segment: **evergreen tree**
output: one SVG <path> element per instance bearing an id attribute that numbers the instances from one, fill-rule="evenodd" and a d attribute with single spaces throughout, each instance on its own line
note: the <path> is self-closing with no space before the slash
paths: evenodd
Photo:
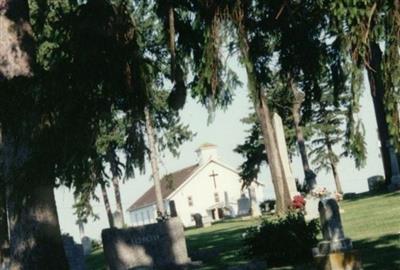
<path id="1" fill-rule="evenodd" d="M 367 72 L 375 113 L 378 129 L 379 138 L 381 142 L 381 155 L 387 183 L 390 183 L 391 174 L 390 147 L 399 147 L 400 129 L 400 125 L 397 108 L 399 79 L 398 81 L 399 68 L 397 64 L 400 57 L 398 49 L 400 39 L 398 34 L 398 30 L 400 26 L 399 13 L 400 15 L 399 3 L 397 0 L 391 1 L 360 1 L 351 2 L 345 1 L 337 1 L 334 3 L 328 3 L 331 7 L 332 14 L 330 14 L 333 32 L 342 48 L 343 54 L 351 58 L 353 70 L 365 68 Z M 357 103 L 357 96 L 360 95 L 360 88 L 355 88 L 353 99 Z M 352 71 L 359 74 L 354 80 L 361 80 L 362 74 L 360 71 Z M 383 52 L 380 46 L 384 47 Z M 358 126 L 355 122 L 354 126 Z"/>
<path id="2" fill-rule="evenodd" d="M 10 247 L 13 263 L 23 269 L 68 269 L 62 244 L 54 198 L 53 188 L 59 184 L 80 187 L 90 179 L 95 141 L 99 130 L 99 123 L 112 118 L 111 110 L 115 105 L 118 110 L 126 109 L 130 101 L 134 100 L 133 105 L 141 106 L 141 100 L 129 98 L 135 95 L 141 97 L 140 90 L 127 94 L 125 82 L 126 66 L 138 64 L 126 52 L 132 41 L 129 31 L 132 27 L 124 21 L 124 13 L 103 1 L 91 1 L 81 6 L 75 6 L 67 1 L 32 1 L 30 8 L 32 25 L 37 44 L 33 77 L 26 80 L 18 79 L 2 81 L 1 90 L 2 105 L 0 114 L 4 137 L 2 180 L 9 185 L 10 189 L 7 203 L 10 223 L 11 241 Z M 144 151 L 140 152 L 140 145 L 134 144 L 139 140 L 130 138 L 129 142 L 132 147 L 127 150 L 137 163 L 141 162 L 140 156 L 144 156 Z M 29 238 L 32 245 L 23 245 Z"/>
<path id="3" fill-rule="evenodd" d="M 313 126 L 314 131 L 310 155 L 314 157 L 312 161 L 316 166 L 316 171 L 326 170 L 327 171 L 332 171 L 334 177 L 337 193 L 344 193 L 341 185 L 337 166 L 341 157 L 350 155 L 353 159 L 355 163 L 355 167 L 358 169 L 365 166 L 367 152 L 364 137 L 364 129 L 360 121 L 356 123 L 360 126 L 356 127 L 357 133 L 351 137 L 351 142 L 346 134 L 348 131 L 348 109 L 349 105 L 352 101 L 349 93 L 343 93 L 337 97 L 332 95 L 332 86 L 328 84 L 322 84 L 323 93 L 319 103 L 314 105 Z M 343 150 L 337 155 L 334 150 L 335 145 Z"/>
<path id="4" fill-rule="evenodd" d="M 333 148 L 337 143 L 343 142 L 344 134 L 342 129 L 344 122 L 344 114 L 339 110 L 335 109 L 329 110 L 329 109 L 321 112 L 317 120 L 315 127 L 317 131 L 314 136 L 317 137 L 312 140 L 312 150 L 309 154 L 314 157 L 312 161 L 316 166 L 315 170 L 318 172 L 322 170 L 331 171 L 334 177 L 337 192 L 343 194 L 343 191 L 341 185 L 337 166 L 341 157 L 334 152 Z"/>

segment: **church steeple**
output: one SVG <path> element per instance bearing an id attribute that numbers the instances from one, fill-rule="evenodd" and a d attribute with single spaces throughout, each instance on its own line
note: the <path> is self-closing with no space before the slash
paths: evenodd
<path id="1" fill-rule="evenodd" d="M 214 160 L 218 159 L 217 147 L 218 146 L 210 143 L 205 143 L 201 145 L 196 151 L 198 158 L 198 162 L 200 166 L 201 166 L 208 162 L 209 160 L 214 159 Z"/>

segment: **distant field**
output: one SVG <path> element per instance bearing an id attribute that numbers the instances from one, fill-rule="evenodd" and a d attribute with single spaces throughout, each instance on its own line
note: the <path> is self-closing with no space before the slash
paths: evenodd
<path id="1" fill-rule="evenodd" d="M 341 206 L 344 211 L 342 218 L 344 226 L 345 234 L 353 239 L 355 248 L 359 250 L 361 254 L 364 268 L 372 270 L 378 269 L 393 270 L 400 269 L 400 193 L 389 193 L 385 194 L 375 195 L 364 194 L 352 199 L 341 202 Z M 241 240 L 241 236 L 249 226 L 257 225 L 259 220 L 255 219 L 251 220 L 239 220 L 237 219 L 220 223 L 207 228 L 193 229 L 186 231 L 186 235 L 189 252 L 194 259 L 199 258 L 203 258 L 204 264 L 200 269 L 204 270 L 219 269 L 225 269 L 231 266 L 235 266 L 247 263 L 250 259 L 243 257 L 240 252 L 242 244 Z M 87 270 L 105 270 L 102 250 L 97 250 L 92 255 L 87 258 Z M 274 269 L 311 269 L 311 266 L 288 266 Z"/>

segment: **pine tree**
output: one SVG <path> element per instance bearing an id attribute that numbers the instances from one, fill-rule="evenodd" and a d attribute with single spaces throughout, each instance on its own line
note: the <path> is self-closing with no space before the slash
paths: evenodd
<path id="1" fill-rule="evenodd" d="M 318 172 L 322 170 L 331 171 L 334 177 L 337 192 L 343 194 L 343 190 L 341 185 L 337 166 L 340 158 L 333 150 L 333 146 L 339 143 L 343 143 L 344 133 L 342 129 L 344 122 L 344 115 L 340 110 L 334 109 L 329 109 L 321 112 L 315 126 L 317 131 L 314 136 L 317 137 L 312 140 L 312 150 L 309 154 L 314 157 L 312 163 L 316 166 L 315 170 Z"/>
<path id="2" fill-rule="evenodd" d="M 358 169 L 365 166 L 367 152 L 364 137 L 364 129 L 361 122 L 357 122 L 358 127 L 356 127 L 357 132 L 355 136 L 352 136 L 350 142 L 346 133 L 348 130 L 347 126 L 348 113 L 347 108 L 352 101 L 347 93 L 341 94 L 337 99 L 331 95 L 331 86 L 324 83 L 323 91 L 320 102 L 314 106 L 315 113 L 313 120 L 313 128 L 314 130 L 311 150 L 310 154 L 313 158 L 312 163 L 316 165 L 316 171 L 324 170 L 328 171 L 332 171 L 334 178 L 337 192 L 343 194 L 343 190 L 341 185 L 337 166 L 341 157 L 350 155 L 353 159 L 355 163 L 355 167 Z M 336 155 L 334 148 L 336 146 L 343 151 Z"/>
<path id="3" fill-rule="evenodd" d="M 387 183 L 390 183 L 391 173 L 390 149 L 392 146 L 399 148 L 400 136 L 400 125 L 397 108 L 398 100 L 397 88 L 399 84 L 398 75 L 400 70 L 397 64 L 400 57 L 398 47 L 400 40 L 398 33 L 400 26 L 399 16 L 400 12 L 398 0 L 392 1 L 355 1 L 351 2 L 343 1 L 338 1 L 334 3 L 329 3 L 332 13 L 329 15 L 332 23 L 332 30 L 337 38 L 342 49 L 342 54 L 351 59 L 353 71 L 358 69 L 359 77 L 363 78 L 361 70 L 365 69 L 367 72 L 375 113 L 378 129 L 379 138 L 381 142 L 381 151 L 384 170 Z M 360 95 L 360 88 L 356 88 L 353 96 L 353 100 L 357 101 L 357 96 Z"/>

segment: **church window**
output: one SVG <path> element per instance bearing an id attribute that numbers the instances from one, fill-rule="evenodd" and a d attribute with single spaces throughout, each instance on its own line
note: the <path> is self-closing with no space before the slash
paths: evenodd
<path id="1" fill-rule="evenodd" d="M 188 199 L 188 204 L 190 207 L 193 206 L 193 200 L 192 196 L 189 196 Z"/>
<path id="2" fill-rule="evenodd" d="M 219 194 L 218 193 L 214 193 L 214 198 L 216 203 L 220 202 L 219 198 Z"/>
<path id="3" fill-rule="evenodd" d="M 147 217 L 150 224 L 151 222 L 150 213 L 148 209 L 146 212 L 147 212 Z"/>

